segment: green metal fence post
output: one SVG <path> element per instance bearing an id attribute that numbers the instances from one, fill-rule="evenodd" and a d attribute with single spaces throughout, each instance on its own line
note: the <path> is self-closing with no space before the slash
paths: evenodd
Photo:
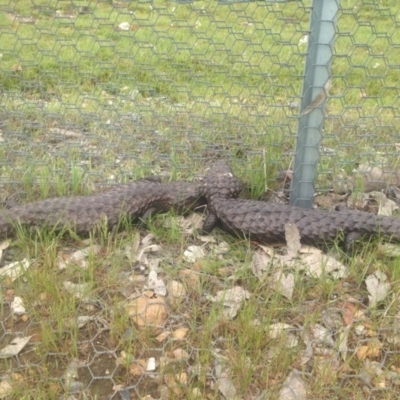
<path id="1" fill-rule="evenodd" d="M 302 93 L 302 98 L 296 147 L 294 159 L 293 177 L 291 187 L 290 204 L 307 208 L 312 206 L 319 154 L 319 148 L 321 140 L 324 119 L 325 101 L 331 84 L 330 75 L 336 29 L 336 25 L 339 6 L 339 0 L 313 0 L 311 10 L 310 29 Z"/>

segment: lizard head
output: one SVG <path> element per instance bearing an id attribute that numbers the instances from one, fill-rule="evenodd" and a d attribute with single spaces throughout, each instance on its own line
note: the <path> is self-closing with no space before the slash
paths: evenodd
<path id="1" fill-rule="evenodd" d="M 243 187 L 241 181 L 233 173 L 227 162 L 223 160 L 219 160 L 212 165 L 207 174 L 205 180 L 205 191 L 207 199 L 211 201 L 217 197 L 220 198 L 237 198 L 241 191 Z"/>

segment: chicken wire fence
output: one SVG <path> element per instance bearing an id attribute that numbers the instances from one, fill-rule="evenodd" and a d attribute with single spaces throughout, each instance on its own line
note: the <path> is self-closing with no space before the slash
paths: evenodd
<path id="1" fill-rule="evenodd" d="M 320 132 L 311 132 L 312 147 L 307 139 L 303 142 L 299 130 L 308 105 L 302 103 L 305 86 L 313 87 L 305 77 L 305 64 L 310 35 L 311 1 L 166 1 L 162 0 L 129 2 L 103 1 L 96 2 L 39 0 L 3 1 L 0 6 L 0 201 L 6 202 L 15 195 L 28 192 L 34 197 L 71 192 L 79 185 L 106 184 L 151 173 L 171 173 L 177 177 L 193 177 L 217 158 L 227 158 L 250 184 L 261 192 L 275 183 L 281 173 L 292 169 L 297 184 L 302 184 L 302 175 L 295 175 L 305 164 L 317 173 L 315 186 L 318 191 L 381 190 L 399 184 L 398 164 L 400 100 L 400 6 L 398 1 L 343 0 L 335 2 L 340 10 L 333 17 L 336 31 L 328 73 L 331 82 Z M 92 320 L 93 339 L 86 341 L 93 359 L 85 368 L 88 387 L 105 378 L 118 386 L 118 368 L 110 361 L 107 375 L 96 360 L 110 344 L 103 335 L 107 325 L 101 320 Z M 295 157 L 311 146 L 312 160 Z M 146 384 L 142 392 L 138 383 L 133 385 L 139 398 L 153 384 Z M 29 368 L 38 369 L 42 362 L 34 357 L 28 363 Z M 64 370 L 63 386 L 74 380 Z M 22 356 L 15 365 L 21 369 L 26 365 Z M 118 358 L 115 348 L 106 352 L 110 357 Z M 12 316 L 2 320 L 2 329 L 7 327 Z M 72 371 L 79 366 L 68 364 Z M 196 351 L 188 350 L 189 357 Z"/>
<path id="2" fill-rule="evenodd" d="M 140 171 L 174 171 L 188 176 L 216 157 L 228 158 L 243 167 L 254 187 L 276 180 L 277 172 L 292 168 L 292 157 L 295 150 L 311 9 L 311 2 L 132 2 L 105 2 L 37 1 L 2 2 L 1 6 L 1 95 L 1 120 L 0 131 L 1 171 L 0 182 L 4 198 L 21 185 L 48 184 L 50 178 L 64 176 L 70 182 L 78 172 L 87 176 L 90 182 L 105 183 L 133 176 Z M 399 20 L 399 8 L 396 2 L 342 1 L 337 17 L 337 34 L 333 49 L 330 95 L 328 101 L 322 142 L 318 140 L 312 145 L 322 156 L 318 165 L 317 190 L 329 189 L 333 181 L 345 189 L 353 185 L 354 170 L 361 165 L 363 173 L 377 167 L 373 180 L 384 184 L 397 179 L 398 112 Z M 314 158 L 298 161 L 295 171 L 304 163 L 316 165 Z M 309 143 L 300 143 L 305 149 Z"/>

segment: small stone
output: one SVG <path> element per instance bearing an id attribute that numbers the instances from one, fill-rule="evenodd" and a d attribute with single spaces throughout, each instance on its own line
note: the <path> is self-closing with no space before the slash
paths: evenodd
<path id="1" fill-rule="evenodd" d="M 156 367 L 156 361 L 154 357 L 150 357 L 147 361 L 146 371 L 155 371 Z"/>
<path id="2" fill-rule="evenodd" d="M 162 326 L 165 322 L 167 320 L 168 314 L 165 302 L 163 298 L 149 298 L 142 296 L 135 299 L 128 304 L 127 310 L 134 323 L 141 327 L 148 325 L 155 325 Z"/>
<path id="3" fill-rule="evenodd" d="M 186 295 L 186 290 L 183 284 L 177 281 L 171 281 L 167 283 L 167 288 L 170 300 L 175 303 L 182 301 Z"/>
<path id="4" fill-rule="evenodd" d="M 147 362 L 145 360 L 141 359 L 139 359 L 132 363 L 129 368 L 130 369 L 130 373 L 135 376 L 139 376 L 143 375 L 144 371 L 145 371 L 147 366 Z"/>
<path id="5" fill-rule="evenodd" d="M 156 340 L 160 343 L 166 340 L 171 334 L 171 332 L 169 331 L 163 331 L 163 332 L 159 334 L 156 338 Z"/>
<path id="6" fill-rule="evenodd" d="M 123 22 L 119 24 L 118 27 L 121 30 L 126 31 L 130 30 L 130 24 L 127 22 Z"/>
<path id="7" fill-rule="evenodd" d="M 177 349 L 176 349 L 172 352 L 175 358 L 175 359 L 179 360 L 184 361 L 188 360 L 190 357 L 189 353 L 184 350 L 184 349 L 179 348 Z"/>
<path id="8" fill-rule="evenodd" d="M 178 340 L 183 339 L 187 337 L 189 333 L 189 329 L 187 328 L 182 327 L 175 330 L 172 334 L 173 338 Z"/>
<path id="9" fill-rule="evenodd" d="M 27 322 L 29 320 L 29 316 L 27 314 L 23 314 L 25 315 L 22 315 L 21 319 L 23 322 Z"/>
<path id="10" fill-rule="evenodd" d="M 13 313 L 13 314 L 18 315 L 22 315 L 26 313 L 26 311 L 23 305 L 23 301 L 21 297 L 15 296 L 10 306 Z"/>

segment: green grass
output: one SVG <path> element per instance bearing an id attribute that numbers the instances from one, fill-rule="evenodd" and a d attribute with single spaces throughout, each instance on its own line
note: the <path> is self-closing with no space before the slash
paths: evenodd
<path id="1" fill-rule="evenodd" d="M 308 364 L 301 366 L 305 346 L 301 338 L 310 337 L 315 324 L 325 324 L 325 314 L 337 310 L 342 317 L 349 298 L 362 298 L 366 296 L 365 277 L 378 269 L 387 273 L 391 282 L 393 295 L 399 291 L 398 261 L 378 253 L 376 244 L 362 246 L 362 252 L 347 262 L 350 274 L 346 279 L 333 280 L 329 277 L 309 278 L 300 273 L 295 277 L 295 293 L 290 301 L 269 288 L 267 282 L 256 279 L 249 268 L 255 247 L 215 232 L 216 241 L 227 240 L 231 248 L 222 258 L 211 251 L 204 260 L 190 265 L 182 259 L 183 251 L 191 244 L 203 245 L 209 251 L 210 247 L 199 240 L 178 232 L 176 227 L 166 228 L 165 217 L 153 220 L 151 231 L 156 235 L 155 243 L 162 245 L 159 276 L 166 284 L 173 280 L 181 282 L 187 292 L 180 302 L 170 303 L 167 295 L 168 318 L 162 328 L 155 329 L 150 326 L 138 329 L 131 321 L 125 309 L 128 277 L 143 274 L 125 256 L 125 248 L 134 242 L 137 230 L 127 225 L 121 233 L 96 234 L 88 242 L 43 232 L 37 237 L 21 230 L 12 249 L 36 261 L 23 278 L 7 285 L 7 290 L 23 297 L 29 318 L 10 317 L 8 305 L 3 305 L 3 326 L 9 332 L 0 338 L 1 347 L 8 343 L 14 331 L 33 336 L 28 347 L 35 351 L 22 351 L 17 365 L 14 359 L 0 360 L 0 370 L 3 376 L 13 370 L 12 382 L 22 381 L 15 388 L 12 398 L 24 395 L 43 399 L 50 390 L 56 398 L 64 392 L 65 370 L 75 359 L 79 363 L 76 379 L 86 387 L 89 398 L 110 398 L 114 387 L 104 375 L 109 375 L 122 386 L 128 386 L 132 396 L 159 395 L 167 375 L 187 374 L 187 383 L 181 385 L 178 398 L 195 398 L 195 390 L 216 399 L 223 398 L 209 384 L 218 380 L 213 366 L 218 353 L 224 368 L 229 368 L 229 377 L 242 399 L 257 391 L 267 391 L 267 398 L 276 398 L 289 370 L 296 368 L 307 373 L 303 375 L 309 398 L 344 398 L 352 392 L 362 391 L 363 385 L 357 378 L 343 379 L 346 374 L 357 374 L 366 364 L 356 356 L 357 347 L 370 342 L 372 337 L 355 335 L 353 327 L 348 341 L 349 347 L 347 360 L 335 361 L 336 349 L 326 348 L 325 360 L 316 352 Z M 398 301 L 390 296 L 375 309 L 360 308 L 364 315 L 357 324 L 365 324 L 372 333 L 387 329 L 392 332 L 391 324 L 397 312 Z M 252 293 L 244 303 L 235 319 L 223 318 L 221 304 L 208 301 L 205 296 L 238 285 Z M 61 271 L 57 269 L 59 256 L 96 243 L 103 245 L 100 253 L 88 257 L 88 269 L 71 266 Z M 132 364 L 154 356 L 159 363 L 163 356 L 173 360 L 155 370 L 159 380 L 155 381 L 145 373 L 141 376 L 130 373 Z M 267 333 L 271 324 L 286 323 L 292 326 L 292 332 L 299 341 L 298 346 L 288 347 L 285 335 L 271 338 Z M 64 289 L 64 281 L 87 285 L 86 295 L 92 300 L 86 303 Z M 394 347 L 387 357 L 383 381 L 387 383 L 389 370 L 396 370 L 400 359 Z M 183 341 L 170 337 L 160 343 L 156 336 L 165 331 L 173 332 L 181 327 L 188 328 L 188 334 Z M 80 329 L 76 324 L 77 318 L 89 314 L 93 319 Z M 175 350 L 188 352 L 189 358 L 179 362 L 173 355 Z M 379 391 L 383 398 L 390 398 L 392 389 L 381 387 Z M 139 293 L 143 290 L 143 284 L 137 282 L 130 290 Z M 383 354 L 374 358 L 378 363 Z"/>
<path id="2" fill-rule="evenodd" d="M 192 178 L 204 171 L 214 157 L 228 158 L 238 175 L 249 184 L 251 197 L 259 197 L 267 186 L 274 190 L 277 171 L 289 169 L 296 136 L 298 112 L 287 104 L 300 100 L 305 46 L 297 44 L 308 30 L 309 0 L 304 7 L 295 2 L 273 4 L 258 2 L 223 4 L 213 2 L 175 3 L 162 0 L 135 2 L 21 1 L 0 4 L 0 200 L 20 202 L 68 194 L 91 193 L 96 187 L 153 174 L 169 174 L 173 179 Z M 158 329 L 134 327 L 125 308 L 125 291 L 143 292 L 143 283 L 129 284 L 129 278 L 144 272 L 125 255 L 125 248 L 134 242 L 137 229 L 122 221 L 121 231 L 109 233 L 100 227 L 87 239 L 44 231 L 36 235 L 21 228 L 7 255 L 12 261 L 27 257 L 35 262 L 22 279 L 1 284 L 1 296 L 6 300 L 16 295 L 23 297 L 29 319 L 10 316 L 9 302 L 1 301 L 0 349 L 18 333 L 33 337 L 18 359 L 0 359 L 0 376 L 10 375 L 13 386 L 12 398 L 57 398 L 70 390 L 63 376 L 74 359 L 80 363 L 76 373 L 89 398 L 108 398 L 118 386 L 129 386 L 131 398 L 160 397 L 166 385 L 165 375 L 186 373 L 188 380 L 172 397 L 186 399 L 207 398 L 220 400 L 215 369 L 216 354 L 220 355 L 240 398 L 249 399 L 264 391 L 264 398 L 276 399 L 290 369 L 302 370 L 309 399 L 363 399 L 374 393 L 379 398 L 397 398 L 397 386 L 389 376 L 400 368 L 397 347 L 378 335 L 395 325 L 398 311 L 399 260 L 380 253 L 375 243 L 365 244 L 364 252 L 346 260 L 351 274 L 343 280 L 311 279 L 296 272 L 294 298 L 287 300 L 254 277 L 249 269 L 255 248 L 248 242 L 217 234 L 217 241 L 227 240 L 231 249 L 222 256 L 210 252 L 205 259 L 191 265 L 182 256 L 189 245 L 209 246 L 196 237 L 182 233 L 176 221 L 167 226 L 168 217 L 160 216 L 150 222 L 149 228 L 162 248 L 159 276 L 167 283 L 175 279 L 183 284 L 187 293 L 181 303 L 168 305 L 168 318 L 163 330 L 173 332 L 182 327 L 190 329 L 186 339 L 157 341 Z M 336 152 L 321 159 L 318 187 L 326 188 L 344 168 L 346 178 L 359 163 L 372 162 L 398 168 L 398 120 L 399 116 L 398 69 L 400 62 L 397 1 L 371 2 L 353 0 L 342 1 L 333 64 L 333 86 L 327 108 L 323 146 Z M 370 343 L 370 336 L 357 336 L 353 328 L 349 337 L 349 357 L 343 362 L 336 348 L 314 356 L 308 364 L 302 364 L 305 346 L 304 333 L 309 334 L 316 323 L 324 323 L 323 314 L 337 308 L 343 315 L 350 298 L 356 298 L 367 319 L 359 322 L 382 340 L 384 352 L 367 360 L 382 363 L 383 374 L 373 377 L 369 387 L 357 375 L 369 367 L 357 357 L 357 346 Z M 205 296 L 239 284 L 252 294 L 233 321 L 221 318 L 221 305 L 206 300 Z M 367 296 L 364 278 L 378 269 L 387 273 L 393 293 L 373 311 L 365 307 Z M 73 267 L 59 271 L 57 257 L 85 247 L 90 243 L 101 244 L 101 253 L 89 257 L 88 269 Z M 132 361 L 166 357 L 183 348 L 191 357 L 156 367 L 156 380 L 148 372 L 140 376 L 131 373 Z M 284 336 L 273 339 L 265 333 L 270 325 L 280 322 L 292 325 L 300 345 L 287 348 Z M 91 303 L 80 301 L 63 287 L 64 281 L 87 285 Z M 74 322 L 84 314 L 95 318 L 81 329 Z M 118 30 L 121 21 L 132 25 L 129 31 Z"/>
<path id="3" fill-rule="evenodd" d="M 237 159 L 239 165 L 246 165 L 246 175 L 258 196 L 264 188 L 265 172 L 270 185 L 279 166 L 285 168 L 289 165 L 297 127 L 297 110 L 288 108 L 289 103 L 300 99 L 305 46 L 297 44 L 308 30 L 309 9 L 292 2 L 285 4 L 234 3 L 229 5 L 198 2 L 182 4 L 161 1 L 111 4 L 107 2 L 88 4 L 52 1 L 43 3 L 20 1 L 17 6 L 5 5 L 0 13 L 1 52 L 0 83 L 2 88 L 0 101 L 7 115 L 6 126 L 7 141 L 0 147 L 2 179 L 5 183 L 19 181 L 26 168 L 33 168 L 33 176 L 42 163 L 55 166 L 54 175 L 64 174 L 69 160 L 78 160 L 97 182 L 96 176 L 133 174 L 138 166 L 149 171 L 156 166 L 171 171 L 182 168 L 185 175 L 199 168 L 206 160 L 217 155 Z M 400 61 L 396 45 L 400 40 L 400 30 L 386 27 L 396 15 L 397 3 L 391 0 L 382 5 L 370 5 L 355 0 L 342 3 L 333 67 L 334 83 L 328 106 L 330 118 L 326 121 L 323 146 L 337 150 L 335 155 L 321 157 L 319 186 L 325 187 L 343 165 L 349 174 L 354 164 L 368 160 L 393 166 L 397 156 L 389 144 L 395 140 L 397 113 L 396 66 Z M 83 138 L 53 141 L 49 129 L 66 127 L 84 134 Z M 376 153 L 375 143 L 387 142 L 385 159 Z M 117 26 L 122 22 L 129 22 L 131 30 L 122 32 Z M 264 166 L 263 149 L 269 154 Z M 214 149 L 217 143 L 221 151 Z"/>

